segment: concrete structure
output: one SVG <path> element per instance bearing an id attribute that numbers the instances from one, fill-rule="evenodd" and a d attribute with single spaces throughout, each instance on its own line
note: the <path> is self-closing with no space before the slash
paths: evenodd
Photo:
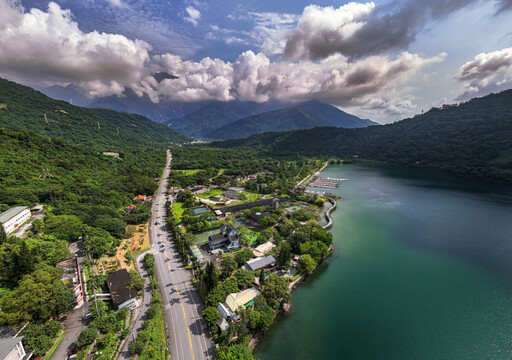
<path id="1" fill-rule="evenodd" d="M 231 312 L 223 303 L 219 303 L 219 304 L 217 308 L 222 318 L 227 319 L 231 317 Z"/>
<path id="2" fill-rule="evenodd" d="M 225 248 L 225 250 L 233 250 L 239 248 L 239 236 L 237 230 L 231 225 L 222 225 L 220 228 L 220 233 L 209 236 L 209 246 L 210 250 L 214 250 L 220 248 Z"/>
<path id="3" fill-rule="evenodd" d="M 137 306 L 137 299 L 138 297 L 137 292 L 134 288 L 130 288 L 129 285 L 131 282 L 131 278 L 126 268 L 118 271 L 110 273 L 107 278 L 107 285 L 111 294 L 113 303 L 119 309 L 127 306 L 132 308 Z"/>
<path id="4" fill-rule="evenodd" d="M 80 265 L 79 264 L 78 258 L 79 257 L 75 256 L 64 260 L 56 264 L 57 267 L 62 268 L 64 272 L 61 279 L 68 289 L 74 292 L 75 298 L 74 304 L 78 305 L 82 305 L 84 296 Z"/>
<path id="5" fill-rule="evenodd" d="M 230 310 L 233 312 L 237 311 L 239 307 L 244 307 L 251 306 L 255 297 L 261 294 L 256 288 L 251 288 L 246 290 L 236 293 L 229 294 L 226 299 L 226 303 Z"/>
<path id="6" fill-rule="evenodd" d="M 253 250 L 253 252 L 256 256 L 260 257 L 264 255 L 265 252 L 269 251 L 276 246 L 270 241 L 268 241 L 263 244 L 260 245 Z"/>
<path id="7" fill-rule="evenodd" d="M 0 223 L 4 228 L 6 234 L 9 234 L 16 230 L 17 228 L 25 222 L 30 219 L 31 215 L 30 209 L 25 206 L 17 206 L 6 211 L 0 214 Z"/>
<path id="8" fill-rule="evenodd" d="M 268 256 L 264 257 L 261 257 L 249 260 L 246 264 L 245 266 L 246 270 L 250 270 L 254 271 L 274 266 L 276 261 L 274 257 L 272 256 Z"/>
<path id="9" fill-rule="evenodd" d="M 27 354 L 23 346 L 22 341 L 23 337 L 9 337 L 0 339 L 0 360 L 29 360 L 33 353 L 31 352 Z"/>
<path id="10" fill-rule="evenodd" d="M 219 327 L 222 331 L 225 331 L 229 329 L 229 324 L 227 320 L 221 317 L 218 321 L 218 323 L 217 323 Z"/>

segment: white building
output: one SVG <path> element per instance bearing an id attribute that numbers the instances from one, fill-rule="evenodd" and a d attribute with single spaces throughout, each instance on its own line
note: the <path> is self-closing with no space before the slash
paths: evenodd
<path id="1" fill-rule="evenodd" d="M 0 360 L 21 360 L 23 359 L 28 360 L 32 356 L 32 352 L 27 354 L 23 346 L 22 341 L 22 337 L 15 337 L 13 338 L 4 338 L 0 339 Z"/>
<path id="2" fill-rule="evenodd" d="M 0 224 L 4 227 L 6 234 L 10 234 L 31 217 L 31 213 L 29 208 L 25 206 L 17 206 L 6 211 L 0 214 Z"/>

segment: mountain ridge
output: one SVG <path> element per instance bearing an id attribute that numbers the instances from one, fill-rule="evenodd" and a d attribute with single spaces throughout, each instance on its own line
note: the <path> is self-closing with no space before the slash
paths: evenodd
<path id="1" fill-rule="evenodd" d="M 350 128 L 366 127 L 372 125 L 380 125 L 370 120 L 361 119 L 354 115 L 349 114 L 331 105 L 323 103 L 317 100 L 311 100 L 291 107 L 267 112 L 246 117 L 224 126 L 208 134 L 205 138 L 226 140 L 246 137 L 254 134 L 268 132 L 307 129 L 324 126 L 332 126 Z"/>

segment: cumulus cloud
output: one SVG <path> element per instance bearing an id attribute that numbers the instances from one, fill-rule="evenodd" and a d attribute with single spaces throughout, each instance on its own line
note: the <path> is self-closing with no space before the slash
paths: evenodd
<path id="1" fill-rule="evenodd" d="M 291 101 L 300 101 L 314 98 L 344 107 L 359 107 L 368 111 L 375 110 L 392 113 L 408 112 L 413 108 L 412 99 L 398 90 L 415 72 L 431 63 L 442 61 L 444 54 L 428 58 L 406 52 L 395 55 L 375 55 L 356 60 L 340 54 L 333 54 L 319 61 L 304 60 L 296 62 L 283 61 L 272 61 L 268 54 L 249 51 L 242 53 L 232 62 L 207 57 L 199 61 L 185 60 L 174 54 L 149 55 L 150 46 L 142 41 L 129 39 L 121 35 L 94 32 L 84 33 L 73 20 L 69 11 L 61 9 L 56 3 L 50 3 L 47 12 L 33 9 L 28 12 L 12 3 L 5 7 L 5 0 L 0 0 L 0 27 L 0 68 L 3 74 L 13 75 L 26 79 L 49 83 L 72 83 L 87 91 L 91 97 L 115 95 L 122 96 L 127 86 L 140 96 L 147 95 L 154 103 L 163 98 L 179 101 L 219 100 L 228 101 L 236 99 L 262 102 L 272 99 Z M 177 77 L 157 81 L 151 74 L 165 72 Z"/>
<path id="2" fill-rule="evenodd" d="M 368 55 L 383 53 L 392 50 L 404 50 L 414 41 L 417 35 L 430 21 L 443 18 L 460 9 L 477 2 L 478 0 L 405 0 L 391 2 L 387 4 L 376 5 L 372 2 L 366 3 L 351 2 L 338 8 L 313 5 L 307 6 L 302 13 L 297 26 L 289 36 L 286 43 L 284 54 L 286 58 L 307 59 L 322 59 L 336 53 L 342 54 L 351 58 L 360 58 Z"/>
<path id="3" fill-rule="evenodd" d="M 282 54 L 283 51 L 286 44 L 286 38 L 296 24 L 299 16 L 295 14 L 283 14 L 272 12 L 249 12 L 248 15 L 254 20 L 254 28 L 247 34 L 253 39 L 254 39 L 264 53 L 268 55 Z"/>
<path id="4" fill-rule="evenodd" d="M 187 16 L 184 17 L 184 21 L 185 20 L 191 23 L 195 26 L 199 25 L 198 24 L 198 22 L 201 18 L 201 12 L 197 9 L 192 6 L 188 6 L 185 10 L 186 10 Z"/>
<path id="5" fill-rule="evenodd" d="M 89 89 L 88 85 L 99 79 L 105 84 L 113 84 L 109 89 L 120 89 L 115 83 L 137 83 L 143 77 L 144 65 L 149 59 L 148 51 L 151 46 L 140 40 L 131 40 L 121 35 L 94 32 L 84 33 L 72 19 L 70 11 L 61 9 L 59 5 L 53 2 L 49 3 L 47 13 L 35 8 L 25 13 L 22 8 L 4 0 L 0 0 L 2 18 L 0 23 L 0 68 L 2 73 L 36 80 L 73 81 L 82 83 L 85 89 Z M 97 86 L 92 86 L 95 95 L 101 95 L 101 89 Z"/>
<path id="6" fill-rule="evenodd" d="M 457 100 L 466 100 L 472 97 L 495 91 L 500 91 L 511 86 L 512 78 L 512 47 L 487 53 L 481 53 L 475 56 L 474 59 L 464 64 L 460 67 L 456 78 L 465 84 L 465 90 L 463 94 L 459 96 Z"/>

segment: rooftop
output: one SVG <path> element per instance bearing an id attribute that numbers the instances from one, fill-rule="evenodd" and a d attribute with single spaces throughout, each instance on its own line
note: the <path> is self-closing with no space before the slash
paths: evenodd
<path id="1" fill-rule="evenodd" d="M 4 223 L 6 222 L 26 209 L 28 209 L 28 207 L 26 206 L 19 206 L 11 208 L 0 214 L 0 223 Z"/>
<path id="2" fill-rule="evenodd" d="M 9 338 L 4 338 L 0 339 L 0 359 L 5 359 L 7 356 L 12 350 L 23 338 L 24 337 L 13 337 L 15 338 L 7 337 Z"/>
<path id="3" fill-rule="evenodd" d="M 275 258 L 272 256 L 265 256 L 267 257 L 262 257 L 254 259 L 249 260 L 247 263 L 247 267 L 251 270 L 255 271 L 265 267 L 272 264 L 272 263 L 276 262 Z"/>
<path id="4" fill-rule="evenodd" d="M 134 288 L 130 289 L 126 286 L 131 282 L 131 278 L 126 268 L 118 271 L 110 273 L 107 279 L 107 284 L 112 297 L 113 302 L 115 305 L 119 305 L 128 300 L 137 297 L 137 292 Z"/>

